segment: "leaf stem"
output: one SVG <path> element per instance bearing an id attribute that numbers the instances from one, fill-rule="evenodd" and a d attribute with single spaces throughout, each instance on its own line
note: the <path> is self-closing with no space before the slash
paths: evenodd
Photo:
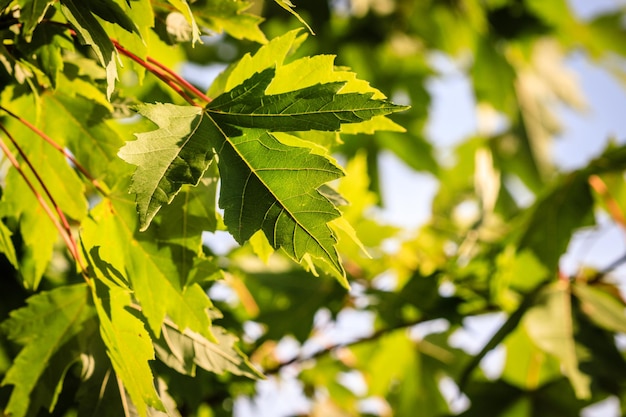
<path id="1" fill-rule="evenodd" d="M 58 218 L 54 214 L 52 210 L 41 194 L 36 190 L 34 185 L 28 178 L 21 165 L 7 146 L 4 141 L 0 138 L 0 147 L 13 166 L 24 180 L 38 201 L 61 235 L 72 256 L 78 264 L 86 281 L 88 281 L 86 274 L 86 268 L 79 255 L 78 248 L 76 243 L 73 237 L 69 223 L 67 219 L 29 159 L 11 134 L 1 123 L 0 128 L 18 151 L 35 176 L 48 198 L 55 208 Z"/>
<path id="2" fill-rule="evenodd" d="M 189 82 L 165 65 L 155 59 L 148 57 L 144 60 L 120 44 L 116 39 L 110 38 L 110 40 L 118 52 L 126 56 L 140 65 L 156 76 L 164 82 L 190 104 L 196 106 L 201 106 L 194 102 L 192 98 L 187 91 L 198 98 L 208 103 L 212 100 Z M 71 26 L 64 24 L 60 24 L 69 29 L 71 36 L 77 36 L 75 31 Z M 59 24 L 59 22 L 50 21 L 47 23 Z"/>
<path id="3" fill-rule="evenodd" d="M 24 125 L 64 155 L 78 170 L 83 175 L 90 181 L 97 191 L 106 196 L 109 193 L 100 185 L 99 181 L 92 176 L 87 169 L 80 164 L 71 153 L 57 143 L 51 138 L 27 120 L 0 105 L 0 109 Z"/>
<path id="4" fill-rule="evenodd" d="M 165 83 L 190 104 L 196 106 L 201 107 L 199 104 L 195 103 L 191 97 L 187 93 L 178 83 L 181 77 L 177 76 L 178 78 L 173 78 L 171 70 L 165 71 L 159 66 L 146 61 L 123 47 L 118 41 L 111 39 L 112 42 L 116 49 L 121 53 L 145 68 Z"/>
<path id="5" fill-rule="evenodd" d="M 351 347 L 363 343 L 379 339 L 379 338 L 397 330 L 405 329 L 433 319 L 430 317 L 423 317 L 410 322 L 401 323 L 393 326 L 380 329 L 367 336 L 345 343 L 339 343 L 328 346 L 305 357 L 297 356 L 287 361 L 279 363 L 271 368 L 264 370 L 263 374 L 268 375 L 275 374 L 285 367 L 290 365 L 316 359 L 325 356 L 338 349 Z"/>
<path id="6" fill-rule="evenodd" d="M 194 86 L 174 71 L 168 67 L 156 60 L 148 56 L 147 61 L 157 66 L 161 69 L 169 74 L 173 78 L 193 93 L 199 98 L 209 103 L 213 100 L 207 96 Z"/>

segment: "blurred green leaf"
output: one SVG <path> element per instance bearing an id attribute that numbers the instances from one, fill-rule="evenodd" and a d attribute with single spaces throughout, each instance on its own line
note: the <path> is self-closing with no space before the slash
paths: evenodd
<path id="1" fill-rule="evenodd" d="M 594 286 L 584 285 L 572 285 L 573 294 L 581 301 L 581 308 L 584 313 L 588 315 L 591 320 L 607 330 L 622 333 L 626 332 L 626 307 L 623 301 L 612 294 Z"/>
<path id="2" fill-rule="evenodd" d="M 587 399 L 591 397 L 590 385 L 591 381 L 588 375 L 581 371 L 579 365 L 579 359 L 574 336 L 574 325 L 573 321 L 570 288 L 566 282 L 556 282 L 543 290 L 538 296 L 536 304 L 531 307 L 525 315 L 523 321 L 524 328 L 534 343 L 541 349 L 559 359 L 565 373 L 571 382 L 577 397 L 583 399 Z"/>

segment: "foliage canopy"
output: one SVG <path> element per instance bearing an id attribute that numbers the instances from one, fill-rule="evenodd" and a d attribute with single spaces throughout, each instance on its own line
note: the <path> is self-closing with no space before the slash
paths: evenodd
<path id="1" fill-rule="evenodd" d="M 622 15 L 616 12 L 581 21 L 564 0 L 397 0 L 348 2 L 209 0 L 0 0 L 0 147 L 3 153 L 0 211 L 0 307 L 0 405 L 9 416 L 231 415 L 233 402 L 254 395 L 256 381 L 295 372 L 311 416 L 346 415 L 449 416 L 576 416 L 587 406 L 613 396 L 626 411 L 626 359 L 615 338 L 626 332 L 625 303 L 611 273 L 623 260 L 599 270 L 584 266 L 572 277 L 560 270 L 560 262 L 574 234 L 606 217 L 626 234 L 625 146 L 612 140 L 602 154 L 581 168 L 565 173 L 554 166 L 549 147 L 559 130 L 556 105 L 583 106 L 574 81 L 562 62 L 575 49 L 623 77 L 623 68 L 609 60 L 626 56 Z M 449 149 L 450 159 L 424 133 L 430 114 L 428 80 L 439 72 L 435 57 L 446 56 L 471 83 L 479 117 L 478 132 Z M 379 220 L 375 207 L 384 204 L 379 162 L 387 154 L 438 181 L 430 220 L 416 230 L 403 230 Z M 475 353 L 459 348 L 453 340 L 472 318 L 497 315 L 502 319 L 493 336 Z M 330 339 L 328 328 L 350 313 L 368 314 L 372 331 L 352 339 Z M 488 353 L 497 348 L 506 353 L 502 370 L 494 377 L 480 366 Z M 445 399 L 452 381 L 469 402 L 461 411 Z M 188 69 L 195 64 L 221 70 L 208 82 Z M 300 343 L 295 358 L 281 357 L 281 345 L 291 338 Z M 221 252 L 214 242 L 226 231 L 238 244 Z M 507 122 L 495 128 L 481 119 L 495 114 Z M 344 382 L 350 375 L 362 381 L 363 387 Z"/>

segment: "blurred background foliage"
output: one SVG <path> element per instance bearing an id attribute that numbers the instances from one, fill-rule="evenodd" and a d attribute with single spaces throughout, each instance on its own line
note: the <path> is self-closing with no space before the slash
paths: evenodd
<path id="1" fill-rule="evenodd" d="M 576 76 L 565 62 L 575 52 L 620 80 L 624 79 L 626 48 L 623 11 L 618 7 L 583 21 L 565 0 L 372 0 L 332 1 L 300 0 L 295 8 L 315 33 L 303 45 L 300 54 L 337 54 L 336 64 L 349 67 L 400 104 L 411 104 L 411 109 L 392 118 L 405 129 L 368 135 L 342 135 L 340 142 L 320 137 L 345 164 L 348 175 L 337 187 L 350 203 L 344 211 L 372 258 L 355 247 L 339 243 L 353 289 L 347 295 L 329 278 L 311 279 L 273 259 L 261 268 L 250 246 L 229 251 L 231 269 L 221 311 L 232 311 L 230 319 L 242 324 L 249 354 L 269 373 L 273 393 L 238 402 L 241 414 L 336 416 L 376 415 L 387 416 L 578 416 L 585 407 L 606 400 L 620 416 L 625 413 L 626 366 L 621 335 L 626 328 L 623 298 L 616 264 L 593 268 L 580 258 L 576 272 L 562 270 L 559 263 L 575 233 L 596 228 L 598 219 L 607 219 L 624 239 L 624 175 L 626 152 L 623 138 L 587 138 L 606 143 L 606 150 L 575 171 L 563 172 L 554 162 L 554 140 L 564 130 L 558 113 L 564 106 L 582 112 L 589 108 Z M 431 80 L 450 68 L 469 80 L 474 104 L 475 132 L 452 144 L 437 143 L 427 129 L 432 113 Z M 424 195 L 422 206 L 403 210 L 418 217 L 426 208 L 428 220 L 415 229 L 401 225 L 414 223 L 408 218 L 389 225 L 378 215 L 385 206 L 385 191 L 381 176 L 389 153 L 411 170 L 424 174 L 437 185 L 434 200 L 419 182 L 404 191 L 409 195 Z M 190 51 L 189 59 L 200 66 L 234 58 L 254 47 L 227 38 Z M 262 27 L 268 38 L 303 25 L 272 2 L 256 2 L 252 8 L 267 19 Z M 491 323 L 472 330 L 478 344 L 458 342 L 474 321 Z M 294 384 L 302 390 L 295 400 L 281 384 Z M 464 122 L 460 114 L 445 121 L 452 126 Z"/>

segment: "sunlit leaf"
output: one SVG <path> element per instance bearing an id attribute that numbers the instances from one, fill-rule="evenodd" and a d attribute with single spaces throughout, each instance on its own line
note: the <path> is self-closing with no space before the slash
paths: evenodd
<path id="1" fill-rule="evenodd" d="M 211 323 L 207 309 L 212 305 L 205 292 L 196 283 L 186 286 L 187 278 L 194 264 L 193 256 L 183 259 L 174 259 L 170 257 L 173 250 L 166 245 L 160 245 L 156 239 L 148 234 L 138 235 L 136 231 L 137 224 L 132 201 L 110 201 L 106 200 L 92 211 L 93 222 L 85 223 L 81 236 L 83 244 L 99 271 L 111 276 L 110 280 L 115 281 L 122 287 L 130 284 L 134 291 L 134 296 L 141 306 L 142 311 L 152 332 L 158 336 L 165 317 L 169 316 L 173 322 L 183 330 L 188 328 L 211 340 L 210 327 Z M 122 252 L 114 248 L 115 244 L 128 249 Z"/>
<path id="2" fill-rule="evenodd" d="M 127 290 L 115 286 L 111 286 L 94 292 L 94 300 L 100 323 L 100 330 L 101 336 L 107 348 L 107 352 L 116 374 L 123 385 L 123 389 L 127 391 L 140 416 L 145 416 L 148 406 L 164 412 L 164 407 L 155 389 L 152 372 L 148 362 L 154 359 L 154 352 L 150 336 L 143 323 L 138 317 L 131 305 L 131 297 Z"/>
<path id="3" fill-rule="evenodd" d="M 299 263 L 307 253 L 322 260 L 342 277 L 344 272 L 334 247 L 336 240 L 327 223 L 340 215 L 333 204 L 316 189 L 339 176 L 343 172 L 326 158 L 313 154 L 307 149 L 282 145 L 269 131 L 338 130 L 342 123 L 360 122 L 379 114 L 386 114 L 403 108 L 382 100 L 372 100 L 372 94 L 347 93 L 337 94 L 343 83 L 321 84 L 282 94 L 266 95 L 265 91 L 274 76 L 273 69 L 267 69 L 212 101 L 205 109 L 164 104 L 139 106 L 139 112 L 156 123 L 160 129 L 138 135 L 138 141 L 127 143 L 118 153 L 124 160 L 139 166 L 133 177 L 132 192 L 136 193 L 142 230 L 146 229 L 154 216 L 163 204 L 171 202 L 184 183 L 196 185 L 216 153 L 222 182 L 220 205 L 225 211 L 225 223 L 237 241 L 241 244 L 262 229 L 273 248 L 282 248 Z"/>
<path id="4" fill-rule="evenodd" d="M 107 96 L 110 97 L 115 86 L 115 81 L 117 77 L 117 68 L 115 60 L 116 52 L 112 42 L 102 26 L 91 12 L 90 8 L 82 2 L 73 0 L 63 0 L 61 3 L 61 9 L 66 18 L 72 25 L 76 31 L 82 43 L 92 47 L 101 64 L 106 68 L 107 80 Z"/>

